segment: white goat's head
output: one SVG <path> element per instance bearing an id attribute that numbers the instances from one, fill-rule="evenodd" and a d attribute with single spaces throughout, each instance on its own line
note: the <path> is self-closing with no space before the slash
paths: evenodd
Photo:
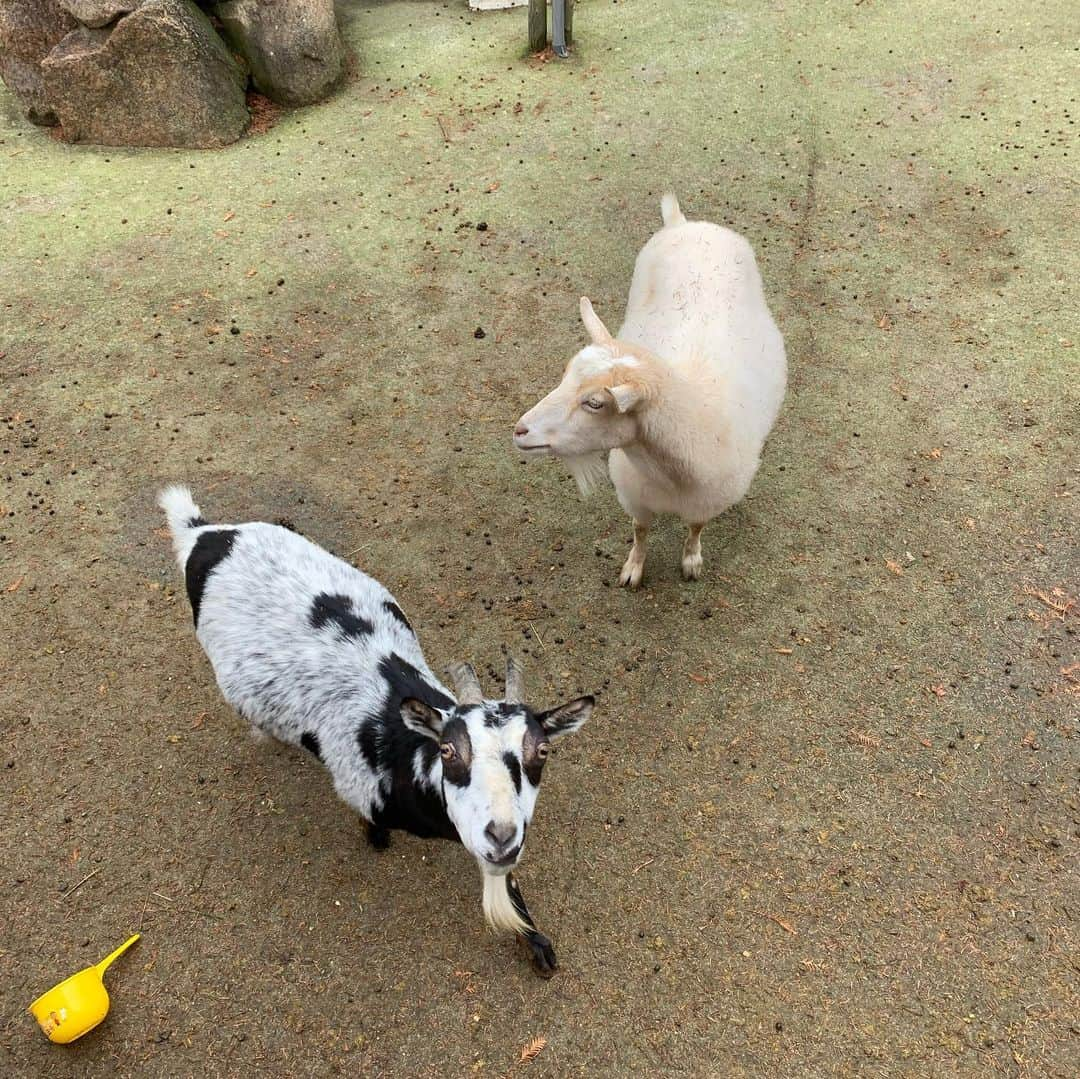
<path id="1" fill-rule="evenodd" d="M 609 450 L 634 442 L 637 434 L 637 409 L 648 399 L 647 358 L 638 350 L 613 337 L 593 310 L 590 300 L 583 297 L 580 302 L 581 318 L 593 342 L 571 358 L 560 384 L 518 420 L 514 433 L 515 447 L 527 456 L 554 456 L 567 462 L 584 494 L 605 474 L 604 454 Z"/>

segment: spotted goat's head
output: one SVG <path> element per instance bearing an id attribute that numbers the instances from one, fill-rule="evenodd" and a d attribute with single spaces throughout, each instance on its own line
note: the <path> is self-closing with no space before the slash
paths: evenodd
<path id="1" fill-rule="evenodd" d="M 553 742 L 579 729 L 590 716 L 595 698 L 586 695 L 546 711 L 535 711 L 525 703 L 522 667 L 512 657 L 507 664 L 505 695 L 501 700 L 484 699 L 476 672 L 467 664 L 457 664 L 449 670 L 459 700 L 455 708 L 443 711 L 413 697 L 403 700 L 400 715 L 408 728 L 439 743 L 446 810 L 461 840 L 489 879 L 508 874 L 519 861 L 534 810 L 545 765 Z M 488 909 L 488 887 L 485 888 L 485 909 L 490 920 L 500 928 L 518 928 L 513 915 L 500 919 L 499 911 Z M 501 886 L 491 895 L 506 895 L 506 889 Z"/>

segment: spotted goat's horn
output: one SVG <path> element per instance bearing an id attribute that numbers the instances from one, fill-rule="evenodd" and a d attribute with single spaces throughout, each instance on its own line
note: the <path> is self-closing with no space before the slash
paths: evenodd
<path id="1" fill-rule="evenodd" d="M 522 665 L 512 656 L 508 656 L 506 668 L 505 701 L 511 704 L 519 704 L 524 703 L 524 671 Z"/>
<path id="2" fill-rule="evenodd" d="M 454 684 L 459 703 L 463 705 L 480 705 L 483 700 L 483 693 L 476 672 L 470 664 L 464 663 L 457 663 L 449 666 L 446 671 Z"/>

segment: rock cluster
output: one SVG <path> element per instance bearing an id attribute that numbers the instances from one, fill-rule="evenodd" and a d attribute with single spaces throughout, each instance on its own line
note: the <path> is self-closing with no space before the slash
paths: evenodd
<path id="1" fill-rule="evenodd" d="M 244 94 L 249 80 L 257 91 L 286 106 L 311 104 L 327 96 L 344 72 L 344 53 L 332 0 L 132 0 L 4 0 L 0 5 L 0 74 L 32 122 L 47 126 L 59 123 L 65 140 L 108 145 L 214 147 L 232 142 L 245 131 L 249 117 Z"/>

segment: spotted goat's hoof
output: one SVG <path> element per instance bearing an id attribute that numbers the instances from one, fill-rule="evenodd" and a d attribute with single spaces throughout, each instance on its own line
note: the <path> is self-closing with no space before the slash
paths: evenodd
<path id="1" fill-rule="evenodd" d="M 539 976 L 546 979 L 551 978 L 559 968 L 551 940 L 543 934 L 535 931 L 520 938 L 529 950 L 531 964 L 535 973 Z"/>

